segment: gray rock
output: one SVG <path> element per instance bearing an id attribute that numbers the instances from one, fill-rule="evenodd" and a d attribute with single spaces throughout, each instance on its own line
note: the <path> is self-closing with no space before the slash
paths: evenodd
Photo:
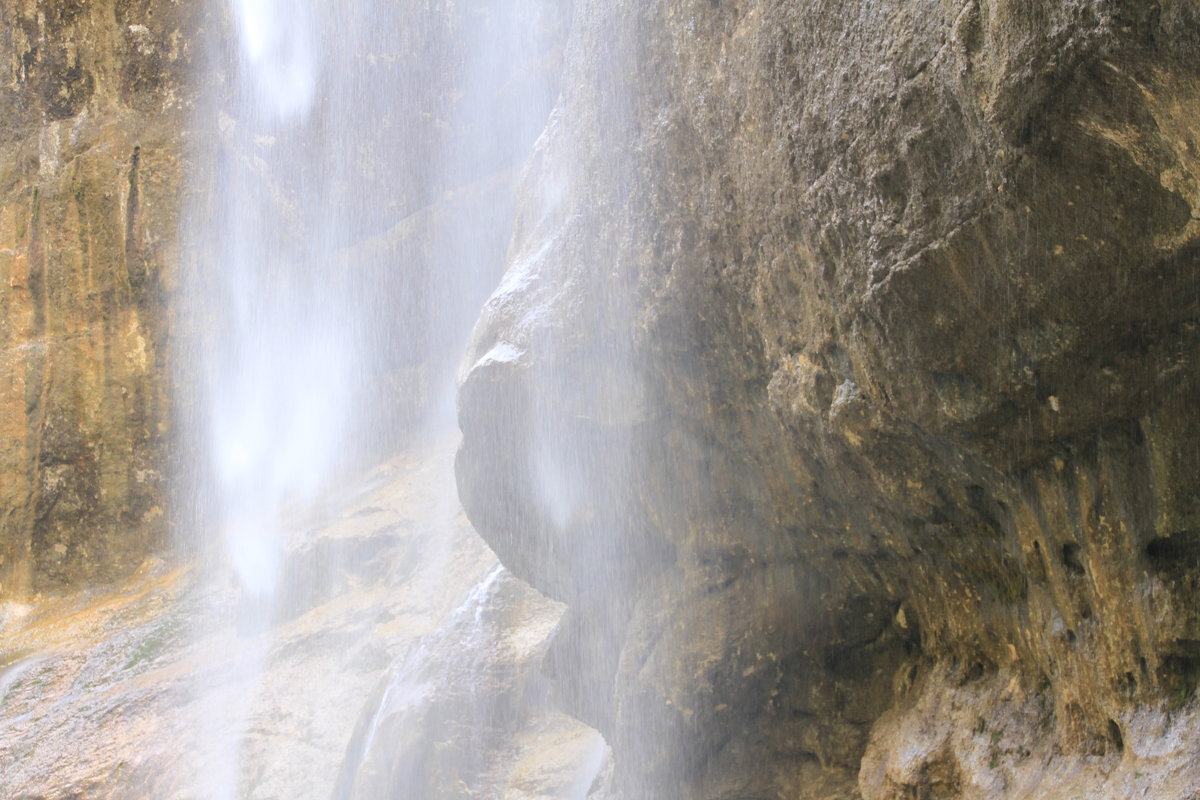
<path id="1" fill-rule="evenodd" d="M 1187 768 L 1197 737 L 1172 733 L 1173 756 L 1133 755 L 1128 721 L 1154 709 L 1190 707 L 1200 661 L 1197 613 L 1197 339 L 1200 182 L 1200 12 L 1194 3 L 968 2 L 960 4 L 736 2 L 618 3 L 580 0 L 567 54 L 564 91 L 522 187 L 507 280 L 482 313 L 460 393 L 459 491 L 473 521 L 513 571 L 573 607 L 575 633 L 561 647 L 567 696 L 614 744 L 615 781 L 627 798 L 1001 796 L 1034 783 L 1022 753 L 1042 753 L 1039 797 L 1125 797 L 1152 774 L 1157 797 L 1188 797 L 1199 788 Z M 1017 709 L 1030 742 L 993 747 L 971 703 L 983 683 Z M 898 717 L 945 713 L 951 733 L 912 745 Z M 635 386 L 621 415 L 596 387 Z M 1056 779 L 1099 760 L 1074 783 Z"/>

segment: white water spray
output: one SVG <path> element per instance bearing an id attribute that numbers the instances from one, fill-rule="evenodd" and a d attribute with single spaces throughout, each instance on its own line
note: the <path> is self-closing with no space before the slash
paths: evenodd
<path id="1" fill-rule="evenodd" d="M 264 605 L 279 581 L 281 518 L 287 503 L 311 495 L 328 476 L 342 433 L 354 349 L 352 323 L 310 267 L 299 260 L 312 254 L 280 249 L 279 237 L 290 221 L 274 193 L 254 189 L 261 167 L 255 160 L 230 160 L 223 178 L 238 209 L 226 218 L 221 263 L 214 265 L 212 280 L 223 283 L 220 344 L 206 356 L 205 389 L 211 421 L 213 471 L 221 504 L 219 524 L 231 563 L 245 592 Z M 310 0 L 232 0 L 241 55 L 238 67 L 234 127 L 230 133 L 236 154 L 252 153 L 302 122 L 312 107 L 319 61 L 312 48 L 314 15 Z"/>
<path id="2" fill-rule="evenodd" d="M 305 511 L 342 462 L 361 329 L 345 296 L 345 282 L 326 275 L 338 218 L 308 214 L 310 199 L 329 194 L 328 173 L 298 174 L 309 160 L 321 165 L 331 145 L 310 135 L 323 60 L 315 44 L 319 8 L 315 0 L 226 0 L 238 49 L 229 70 L 230 93 L 215 109 L 220 121 L 205 182 L 210 191 L 207 213 L 193 215 L 189 238 L 198 255 L 184 292 L 193 318 L 190 327 L 197 389 L 196 439 L 210 464 L 194 485 L 207 509 L 196 525 L 216 533 L 221 544 L 204 581 L 212 610 L 200 623 L 202 630 L 234 621 L 241 635 L 227 641 L 224 700 L 200 720 L 203 775 L 196 789 L 201 797 L 228 800 L 243 796 L 241 742 L 271 650 L 270 622 L 277 615 L 289 518 Z M 234 575 L 234 592 L 224 575 Z"/>
<path id="3" fill-rule="evenodd" d="M 247 73 L 256 93 L 256 103 L 261 108 L 271 109 L 279 119 L 289 119 L 306 114 L 312 106 L 317 79 L 318 63 L 314 45 L 314 13 L 306 0 L 231 0 L 236 19 L 238 37 L 245 65 L 251 68 Z"/>
<path id="4" fill-rule="evenodd" d="M 538 38 L 563 20 L 558 0 L 396 3 L 392 0 L 209 0 L 225 25 L 209 56 L 226 83 L 208 91 L 198 110 L 197 193 L 184 231 L 189 253 L 181 300 L 180 385 L 195 389 L 180 400 L 182 427 L 197 458 L 182 487 L 191 502 L 178 527 L 204 537 L 185 544 L 202 555 L 208 614 L 197 636 L 216 637 L 230 651 L 217 688 L 223 702 L 206 706 L 201 719 L 204 776 L 195 793 L 206 800 L 251 797 L 246 777 L 256 771 L 243 747 L 280 621 L 306 612 L 293 599 L 313 594 L 297 581 L 330 582 L 323 576 L 289 574 L 289 546 L 298 537 L 297 523 L 363 468 L 406 442 L 451 431 L 455 367 L 479 307 L 499 278 L 513 213 L 512 195 L 518 169 L 554 100 L 538 70 L 544 62 Z M 451 477 L 446 475 L 446 519 L 458 515 Z"/>

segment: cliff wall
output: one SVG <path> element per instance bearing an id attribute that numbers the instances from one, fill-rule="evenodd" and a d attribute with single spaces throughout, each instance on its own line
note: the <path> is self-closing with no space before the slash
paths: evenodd
<path id="1" fill-rule="evenodd" d="M 575 0 L 559 100 L 522 181 L 507 274 L 478 322 L 460 391 L 459 491 L 473 522 L 513 572 L 571 607 L 546 658 L 560 706 L 603 731 L 614 750 L 612 777 L 594 795 L 635 798 L 1192 797 L 1199 789 L 1196 685 L 1200 679 L 1197 324 L 1200 310 L 1200 9 L 1191 1 L 978 0 L 927 4 L 762 0 Z M 171 0 L 11 3 L 0 10 L 0 418 L 0 597 L 8 599 L 103 582 L 128 572 L 165 540 L 168 296 L 176 285 L 190 83 L 208 22 L 200 4 Z M 509 203 L 508 177 L 520 147 L 498 147 L 435 187 L 409 186 L 362 218 L 347 259 L 437 261 L 459 229 Z M 397 307 L 435 324 L 466 302 L 438 273 L 413 269 L 372 293 L 382 332 Z M 448 136 L 437 114 L 453 95 L 427 88 L 420 102 L 394 109 L 396 135 Z M 558 70 L 558 10 L 532 63 L 488 87 L 502 107 L 509 88 Z M 382 355 L 401 405 L 411 404 L 426 339 Z M 355 169 L 384 182 L 405 153 L 364 150 Z M 485 249 L 501 259 L 494 218 Z"/>
<path id="2" fill-rule="evenodd" d="M 1200 244 L 1200 11 L 1195 4 L 1005 0 L 941 3 L 701 0 L 644 3 L 577 2 L 562 95 L 524 181 L 507 276 L 480 319 L 460 395 L 459 491 L 472 520 L 512 570 L 571 607 L 555 649 L 562 701 L 614 744 L 616 793 L 626 798 L 905 797 L 1190 797 L 1197 789 L 1194 691 L 1200 666 L 1197 404 L 1197 274 Z"/>
<path id="3" fill-rule="evenodd" d="M 350 297 L 374 350 L 361 356 L 356 419 L 343 455 L 349 472 L 392 454 L 410 440 L 433 404 L 443 401 L 470 322 L 500 273 L 511 222 L 515 175 L 556 94 L 566 13 L 558 2 L 529 3 L 523 17 L 493 14 L 487 3 L 391 3 L 371 17 L 325 10 L 324 32 L 349 42 L 321 66 L 321 103 L 285 138 L 236 136 L 239 120 L 230 115 L 239 48 L 226 3 L 180 0 L 19 0 L 0 8 L 0 371 L 0 600 L 65 591 L 116 580 L 173 543 L 211 540 L 197 531 L 210 523 L 209 420 L 196 373 L 220 317 L 211 308 L 212 254 L 225 255 L 234 245 L 219 240 L 221 217 L 246 213 L 249 205 L 216 190 L 216 176 L 231 163 L 242 164 L 277 206 L 279 249 L 299 271 L 324 258 L 327 284 Z M 313 233 L 334 228 L 334 256 L 318 255 Z M 337 177 L 318 198 L 313 174 L 327 168 Z M 172 542 L 171 521 L 188 529 Z M 179 505 L 169 498 L 170 486 L 184 494 Z"/>
<path id="4" fill-rule="evenodd" d="M 21 0 L 0 8 L 0 376 L 0 597 L 12 598 L 125 574 L 165 538 L 164 479 L 168 417 L 164 347 L 167 334 L 166 291 L 178 260 L 177 215 L 181 200 L 181 130 L 187 107 L 187 70 L 193 58 L 190 42 L 203 23 L 193 3 L 163 0 L 40 3 Z"/>

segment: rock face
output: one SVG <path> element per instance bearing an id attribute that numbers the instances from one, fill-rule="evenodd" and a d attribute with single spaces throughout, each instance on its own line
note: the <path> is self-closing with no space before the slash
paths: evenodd
<path id="1" fill-rule="evenodd" d="M 459 487 L 470 516 L 508 567 L 570 608 L 547 652 L 558 611 L 507 579 L 491 613 L 509 628 L 496 642 L 518 679 L 488 721 L 506 734 L 471 775 L 456 775 L 435 758 L 425 787 L 492 786 L 520 797 L 583 792 L 571 762 L 593 758 L 594 739 L 561 717 L 513 720 L 507 709 L 544 690 L 534 665 L 546 662 L 560 706 L 605 733 L 614 761 L 591 795 L 608 798 L 761 798 L 1192 797 L 1199 791 L 1196 683 L 1200 682 L 1200 471 L 1197 352 L 1200 307 L 1200 10 L 1193 0 L 986 0 L 917 4 L 886 0 L 575 0 L 561 97 L 523 181 L 508 272 L 477 327 L 460 396 Z M 5 365 L 0 383 L 0 600 L 122 576 L 164 537 L 166 293 L 174 286 L 188 71 L 208 22 L 203 3 L 176 0 L 14 1 L 0 10 L 0 349 Z M 0 671 L 0 702 L 20 718 L 2 742 L 14 790 L 58 796 L 169 779 L 176 753 L 130 744 L 145 757 L 128 773 L 105 728 L 113 714 L 190 729 L 175 705 L 195 652 L 174 638 L 182 588 L 168 580 L 124 595 L 96 617 L 64 611 L 88 636 L 45 617 L 18 623 Z M 387 791 L 412 714 L 453 754 L 463 729 L 426 706 L 364 702 L 403 649 L 396 641 L 360 661 L 316 615 L 285 620 L 279 663 L 292 674 L 291 646 L 321 651 L 340 706 L 308 769 L 251 776 L 265 796 L 295 796 L 311 773 L 347 797 Z M 383 204 L 353 209 L 360 224 L 345 241 L 348 262 L 433 261 L 469 223 L 498 257 L 513 165 L 531 132 L 519 126 L 439 182 L 418 171 Z M 425 89 L 390 118 L 412 153 L 357 147 L 342 191 L 355 196 L 361 178 L 391 185 L 394 165 L 451 154 L 487 136 L 454 128 L 454 92 L 436 85 L 443 67 L 404 42 L 395 52 L 343 54 L 361 69 L 421 74 Z M 382 332 L 398 309 L 436 331 L 470 302 L 436 272 L 415 268 L 406 279 L 367 288 Z M 563 6 L 548 0 L 535 61 L 486 85 L 501 109 L 524 81 L 553 88 Z M 378 392 L 426 380 L 419 336 L 380 354 Z M 449 7 L 487 26 L 484 4 L 409 4 L 395 9 L 454 39 Z M 380 618 L 376 596 L 342 606 L 363 630 L 411 624 L 398 593 Z M 355 723 L 380 718 L 390 733 L 378 750 L 339 752 Z M 98 750 L 63 779 L 60 754 L 78 757 L 78 724 Z M 388 548 L 422 538 L 419 524 L 394 535 L 364 523 Z M 492 566 L 487 553 L 467 544 L 471 582 Z M 579 745 L 558 764 L 539 760 L 556 738 Z M 439 584 L 439 609 L 451 615 L 464 592 Z M 262 753 L 280 706 L 264 700 Z M 460 688 L 442 686 L 452 709 L 470 706 Z M 343 754 L 363 770 L 338 783 Z M 280 698 L 305 685 L 280 679 Z M 200 677 L 226 668 L 205 660 Z"/>
<path id="2" fill-rule="evenodd" d="M 594 731 L 539 702 L 540 662 L 562 609 L 504 571 L 452 502 L 451 441 L 429 451 L 406 454 L 378 468 L 352 501 L 294 532 L 288 582 L 269 632 L 236 626 L 238 593 L 205 587 L 198 572 L 155 565 L 108 591 L 89 591 L 43 603 L 6 618 L 0 664 L 0 796 L 33 800 L 229 797 L 259 800 L 469 796 L 522 799 L 580 796 L 599 767 L 605 744 Z M 245 652 L 259 652 L 260 668 L 247 670 Z"/>
<path id="3" fill-rule="evenodd" d="M 163 349 L 167 327 L 163 291 L 177 257 L 175 244 L 180 185 L 180 121 L 185 105 L 184 77 L 191 56 L 182 32 L 199 29 L 198 4 L 168 0 L 6 3 L 0 11 L 0 298 L 0 349 L 4 365 L 0 388 L 0 510 L 0 599 L 128 573 L 164 535 L 164 435 L 168 417 Z"/>
<path id="4" fill-rule="evenodd" d="M 515 573 L 572 607 L 554 652 L 563 704 L 603 732 L 614 746 L 614 792 L 625 798 L 1123 796 L 1189 797 L 1198 790 L 1193 694 L 1200 674 L 1197 318 L 1200 306 L 1200 9 L 1194 3 L 977 0 L 951 4 L 745 0 L 621 3 L 579 0 L 566 60 L 563 94 L 524 181 L 508 274 L 479 321 L 460 395 L 459 491 L 472 520 Z"/>

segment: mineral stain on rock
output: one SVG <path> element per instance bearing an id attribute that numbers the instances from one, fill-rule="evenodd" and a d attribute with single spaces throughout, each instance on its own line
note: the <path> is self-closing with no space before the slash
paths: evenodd
<path id="1" fill-rule="evenodd" d="M 167 411 L 165 345 L 168 311 L 161 285 L 176 261 L 184 103 L 191 57 L 180 32 L 197 30 L 203 15 L 198 8 L 172 3 L 17 3 L 0 10 L 0 40 L 9 58 L 0 81 L 0 146 L 3 150 L 0 207 L 0 308 L 4 309 L 0 340 L 5 379 L 0 393 L 5 443 L 0 468 L 4 509 L 0 524 L 0 594 L 13 599 L 122 577 L 166 543 L 165 486 Z M 153 59 L 153 79 L 130 83 L 128 72 Z M 142 48 L 125 46 L 131 24 L 144 31 Z"/>

